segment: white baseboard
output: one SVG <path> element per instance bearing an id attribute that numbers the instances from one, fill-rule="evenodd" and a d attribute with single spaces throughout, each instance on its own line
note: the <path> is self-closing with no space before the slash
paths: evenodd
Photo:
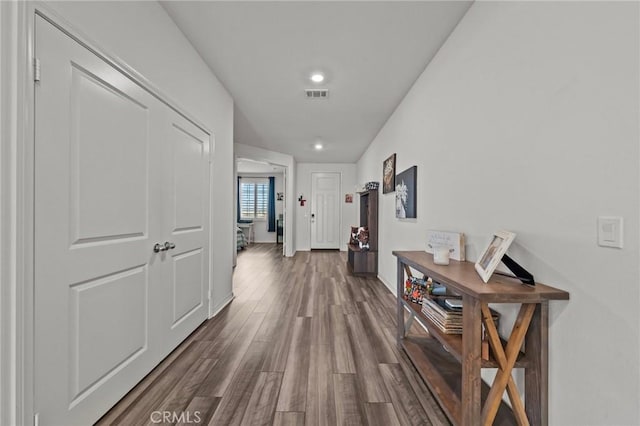
<path id="1" fill-rule="evenodd" d="M 396 287 L 391 285 L 383 279 L 380 275 L 377 275 L 378 280 L 380 280 L 394 296 L 396 293 Z"/>
<path id="2" fill-rule="evenodd" d="M 235 297 L 232 291 L 218 306 L 213 308 L 212 311 L 213 312 L 209 317 L 209 318 L 213 318 L 230 303 Z"/>

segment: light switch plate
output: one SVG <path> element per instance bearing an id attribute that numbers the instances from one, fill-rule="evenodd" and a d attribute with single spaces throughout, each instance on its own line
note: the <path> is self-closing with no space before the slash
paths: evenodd
<path id="1" fill-rule="evenodd" d="M 601 216 L 598 219 L 598 245 L 604 247 L 623 248 L 623 217 Z"/>

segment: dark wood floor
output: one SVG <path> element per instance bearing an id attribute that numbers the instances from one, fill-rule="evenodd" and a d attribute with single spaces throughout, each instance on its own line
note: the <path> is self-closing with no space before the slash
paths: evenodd
<path id="1" fill-rule="evenodd" d="M 395 345 L 395 299 L 382 283 L 372 278 L 356 278 L 347 273 L 343 252 L 302 252 L 291 258 L 282 258 L 280 244 L 254 244 L 239 253 L 234 276 L 234 301 L 214 318 L 206 322 L 110 411 L 97 424 L 143 425 L 157 423 L 158 417 L 151 419 L 152 412 L 175 412 L 191 424 L 230 425 L 439 425 L 448 424 L 445 416 L 405 356 Z"/>

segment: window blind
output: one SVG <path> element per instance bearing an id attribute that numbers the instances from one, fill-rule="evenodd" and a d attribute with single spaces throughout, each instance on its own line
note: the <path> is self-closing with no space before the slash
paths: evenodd
<path id="1" fill-rule="evenodd" d="M 240 184 L 240 201 L 241 219 L 266 219 L 268 207 L 268 196 L 269 192 L 267 180 L 258 180 L 244 181 L 244 178 Z"/>

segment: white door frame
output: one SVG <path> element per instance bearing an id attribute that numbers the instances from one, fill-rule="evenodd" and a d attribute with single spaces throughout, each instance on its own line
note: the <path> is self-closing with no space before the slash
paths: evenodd
<path id="1" fill-rule="evenodd" d="M 0 62 L 0 135 L 2 142 L 0 146 L 0 280 L 0 412 L 0 424 L 34 425 L 34 380 L 33 367 L 34 333 L 33 311 L 34 301 L 34 248 L 33 244 L 34 226 L 34 88 L 34 21 L 37 13 L 113 67 L 129 77 L 162 102 L 194 124 L 210 136 L 210 165 L 215 151 L 215 134 L 176 104 L 169 96 L 118 57 L 109 53 L 42 2 L 21 2 L 0 2 L 0 44 L 3 54 Z M 210 227 L 209 238 L 210 249 L 209 268 L 213 263 L 213 227 Z M 210 223 L 213 223 L 213 209 L 210 209 Z M 210 315 L 213 301 L 209 299 Z M 210 272 L 209 290 L 212 285 Z"/>
<path id="2" fill-rule="evenodd" d="M 288 174 L 289 168 L 287 165 L 265 160 L 264 163 L 274 166 L 282 167 L 284 200 L 283 207 L 283 215 L 285 226 L 283 230 L 283 240 L 282 255 L 286 257 L 289 251 L 287 246 L 289 239 L 286 229 L 287 228 L 286 224 L 290 214 L 287 208 L 287 203 L 289 195 L 287 189 Z M 247 156 L 237 157 L 239 156 L 234 156 L 234 218 L 238 218 L 237 217 L 238 178 L 237 165 L 238 161 L 246 160 L 259 161 Z M 236 266 L 237 256 L 237 241 L 234 239 L 234 250 L 233 254 L 234 262 L 234 267 Z M 267 174 L 262 173 L 255 177 L 262 177 Z M 235 238 L 237 239 L 237 234 Z"/>
<path id="3" fill-rule="evenodd" d="M 283 244 L 284 256 L 291 257 L 295 255 L 296 249 L 294 246 L 294 234 L 293 229 L 295 222 L 295 178 L 295 162 L 293 157 L 283 154 L 259 148 L 241 144 L 234 144 L 234 217 L 234 221 L 237 216 L 237 171 L 236 164 L 239 159 L 243 158 L 272 164 L 284 167 L 286 176 L 284 184 L 284 196 L 285 222 L 285 226 L 283 238 Z M 234 232 L 233 249 L 235 253 L 236 250 L 236 237 Z"/>
<path id="4" fill-rule="evenodd" d="M 2 328 L 0 335 L 0 424 L 32 424 L 33 400 L 33 372 L 30 368 L 33 364 L 33 266 L 33 248 L 30 243 L 33 232 L 33 92 L 33 68 L 29 65 L 32 54 L 33 21 L 28 19 L 33 8 L 30 4 L 21 2 L 0 2 L 0 43 L 3 54 L 0 64 L 0 90 L 1 94 L 0 119 L 0 171 L 0 217 L 0 279 L 1 285 L 0 323 Z"/>

